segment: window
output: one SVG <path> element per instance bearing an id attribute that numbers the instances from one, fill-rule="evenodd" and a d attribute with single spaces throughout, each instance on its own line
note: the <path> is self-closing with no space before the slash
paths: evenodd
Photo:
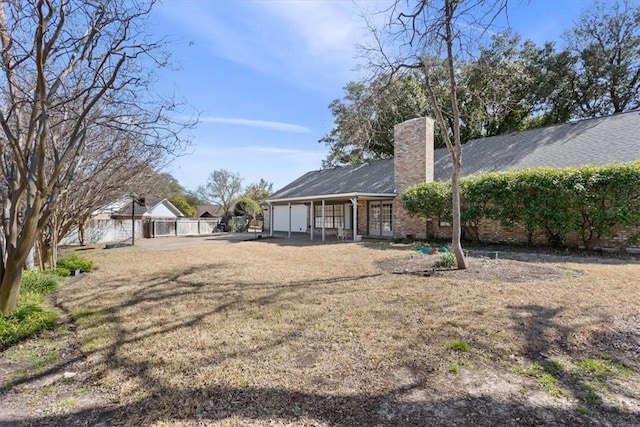
<path id="1" fill-rule="evenodd" d="M 344 228 L 344 205 L 340 204 L 341 205 L 325 205 L 324 226 L 326 228 Z M 315 228 L 322 228 L 322 205 L 315 205 L 314 208 L 315 213 L 315 217 L 314 224 Z"/>

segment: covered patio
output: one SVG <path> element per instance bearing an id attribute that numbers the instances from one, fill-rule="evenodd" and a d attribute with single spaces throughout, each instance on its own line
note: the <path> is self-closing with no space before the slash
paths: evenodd
<path id="1" fill-rule="evenodd" d="M 272 199 L 267 200 L 270 236 L 274 236 L 274 232 L 285 232 L 289 239 L 293 233 L 303 233 L 308 234 L 310 240 L 318 239 L 322 241 L 330 237 L 346 240 L 359 241 L 365 236 L 370 236 L 373 232 L 375 237 L 390 237 L 392 233 L 391 223 L 392 217 L 392 201 L 396 194 L 388 193 L 345 193 L 339 194 Z"/>
<path id="2" fill-rule="evenodd" d="M 318 239 L 322 241 L 330 237 L 356 241 L 364 237 L 392 237 L 392 219 L 393 201 L 396 197 L 394 185 L 394 166 L 393 159 L 369 160 L 367 163 L 331 168 L 308 172 L 275 193 L 264 202 L 265 215 L 270 232 L 286 232 L 289 237 L 293 233 L 307 233 L 310 240 Z"/>

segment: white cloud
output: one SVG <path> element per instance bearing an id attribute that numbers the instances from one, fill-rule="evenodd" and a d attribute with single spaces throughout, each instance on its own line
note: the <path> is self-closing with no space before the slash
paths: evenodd
<path id="1" fill-rule="evenodd" d="M 206 47 L 217 55 L 267 74 L 293 82 L 299 86 L 320 89 L 340 87 L 357 76 L 352 71 L 357 66 L 356 47 L 365 33 L 364 26 L 359 10 L 373 4 L 379 7 L 387 2 L 307 1 L 259 1 L 253 2 L 166 2 L 163 6 L 164 13 L 172 19 L 179 21 L 186 31 L 194 32 L 210 44 Z"/>
<path id="2" fill-rule="evenodd" d="M 232 150 L 238 151 L 260 153 L 264 153 L 278 155 L 283 155 L 296 157 L 301 158 L 323 159 L 327 153 L 318 151 L 293 149 L 276 147 L 250 146 L 243 147 L 237 147 Z"/>
<path id="3" fill-rule="evenodd" d="M 256 120 L 241 118 L 219 117 L 206 116 L 199 118 L 199 122 L 206 123 L 216 123 L 227 124 L 251 127 L 274 130 L 283 132 L 296 133 L 309 133 L 312 131 L 308 128 L 300 125 L 274 121 Z"/>
<path id="4" fill-rule="evenodd" d="M 274 183 L 274 188 L 280 188 L 307 172 L 311 170 L 316 170 L 320 168 L 322 159 L 326 157 L 326 152 L 291 148 L 284 148 L 272 146 L 246 145 L 239 146 L 207 147 L 198 146 L 192 154 L 175 159 L 170 168 L 170 173 L 179 180 L 182 185 L 189 189 L 194 190 L 200 185 L 204 185 L 209 174 L 215 170 L 224 168 L 237 173 L 244 179 L 243 184 L 257 182 L 262 178 Z"/>
<path id="5" fill-rule="evenodd" d="M 246 145 L 242 146 L 227 146 L 212 148 L 199 147 L 195 153 L 199 156 L 223 156 L 227 153 L 235 153 L 240 152 L 246 157 L 259 155 L 258 159 L 264 160 L 264 157 L 267 156 L 275 160 L 287 158 L 289 160 L 295 159 L 300 160 L 313 160 L 319 162 L 326 157 L 327 153 L 323 151 L 308 150 L 270 146 Z"/>

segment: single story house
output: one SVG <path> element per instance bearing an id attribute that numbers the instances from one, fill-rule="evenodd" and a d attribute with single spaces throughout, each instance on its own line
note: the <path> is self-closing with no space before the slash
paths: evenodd
<path id="1" fill-rule="evenodd" d="M 213 205 L 209 204 L 210 205 L 200 205 L 196 207 L 196 213 L 195 217 L 198 218 L 218 218 L 218 219 L 223 217 L 225 213 L 223 208 L 217 205 Z"/>
<path id="2" fill-rule="evenodd" d="M 74 228 L 59 242 L 64 245 L 76 245 L 82 243 L 97 243 L 118 242 L 130 239 L 134 230 L 136 238 L 152 237 L 154 229 L 151 224 L 154 221 L 166 223 L 165 227 L 172 227 L 175 231 L 175 221 L 184 216 L 168 199 L 146 198 L 143 206 L 136 203 L 133 213 L 135 220 L 135 227 L 132 227 L 131 196 L 124 196 L 123 198 L 107 204 L 94 211 L 91 217 L 84 225 L 83 229 Z M 82 231 L 83 238 L 81 243 L 80 231 Z"/>
<path id="3" fill-rule="evenodd" d="M 178 209 L 167 199 L 154 198 L 152 199 L 146 198 L 143 205 L 136 203 L 133 210 L 133 215 L 135 219 L 174 219 L 184 217 L 184 214 Z M 111 218 L 116 219 L 131 219 L 132 213 L 132 201 L 129 199 L 119 210 L 111 215 Z"/>
<path id="4" fill-rule="evenodd" d="M 450 180 L 452 166 L 446 148 L 434 149 L 434 120 L 422 117 L 408 120 L 394 127 L 395 158 L 369 161 L 365 163 L 308 172 L 271 195 L 265 202 L 265 226 L 270 232 L 307 233 L 311 239 L 339 235 L 357 241 L 360 237 L 401 238 L 410 235 L 421 238 L 433 233 L 440 226 L 422 218 L 412 217 L 403 209 L 401 197 L 408 187 L 423 182 Z M 604 117 L 589 119 L 492 137 L 473 140 L 462 146 L 463 164 L 461 175 L 466 176 L 487 172 L 542 167 L 560 168 L 585 165 L 600 165 L 640 161 L 640 112 L 632 111 Z"/>

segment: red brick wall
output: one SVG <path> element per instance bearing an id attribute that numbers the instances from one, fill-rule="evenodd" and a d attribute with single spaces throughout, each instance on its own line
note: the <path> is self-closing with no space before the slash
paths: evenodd
<path id="1" fill-rule="evenodd" d="M 434 178 L 434 120 L 429 118 L 414 118 L 397 125 L 394 129 L 394 180 L 396 195 L 393 204 L 393 234 L 397 239 L 411 235 L 417 238 L 425 238 L 427 223 L 425 219 L 411 216 L 403 209 L 401 196 L 409 186 L 424 182 L 432 182 Z M 481 241 L 487 242 L 524 244 L 528 242 L 528 235 L 522 226 L 504 227 L 497 221 L 484 220 L 479 223 L 478 236 Z M 617 230 L 612 237 L 605 237 L 592 241 L 592 247 L 625 247 L 630 236 L 640 233 L 640 225 L 626 230 Z M 429 234 L 441 238 L 451 238 L 451 226 L 441 226 L 437 220 L 429 221 Z M 361 201 L 358 208 L 359 231 L 363 234 L 367 235 L 367 204 Z M 582 247 L 583 243 L 580 235 L 574 233 L 567 236 L 565 244 L 571 247 Z M 546 235 L 542 232 L 536 232 L 530 240 L 536 245 L 544 245 L 548 244 Z"/>
<path id="2" fill-rule="evenodd" d="M 402 206 L 401 196 L 410 186 L 424 182 L 434 182 L 434 119 L 423 117 L 408 120 L 394 127 L 394 183 L 397 196 L 394 200 L 392 225 L 394 238 L 405 237 L 410 234 L 416 237 L 425 237 L 426 221 L 421 218 L 410 217 Z"/>
<path id="3" fill-rule="evenodd" d="M 499 221 L 489 220 L 484 220 L 479 223 L 478 230 L 479 239 L 483 242 L 494 243 L 527 244 L 528 240 L 528 236 L 526 231 L 523 226 L 518 225 L 511 227 L 502 226 Z M 630 237 L 635 234 L 640 234 L 640 225 L 638 226 L 620 230 L 614 230 L 612 236 L 603 236 L 598 239 L 594 236 L 590 243 L 591 248 L 607 247 L 618 248 L 625 248 Z M 438 238 L 451 238 L 451 226 L 440 226 L 437 220 L 434 220 L 429 235 L 433 234 Z M 571 233 L 567 235 L 564 243 L 568 247 L 577 248 L 585 246 L 579 233 Z M 537 231 L 532 237 L 532 244 L 542 246 L 548 245 L 547 236 L 541 231 Z"/>

